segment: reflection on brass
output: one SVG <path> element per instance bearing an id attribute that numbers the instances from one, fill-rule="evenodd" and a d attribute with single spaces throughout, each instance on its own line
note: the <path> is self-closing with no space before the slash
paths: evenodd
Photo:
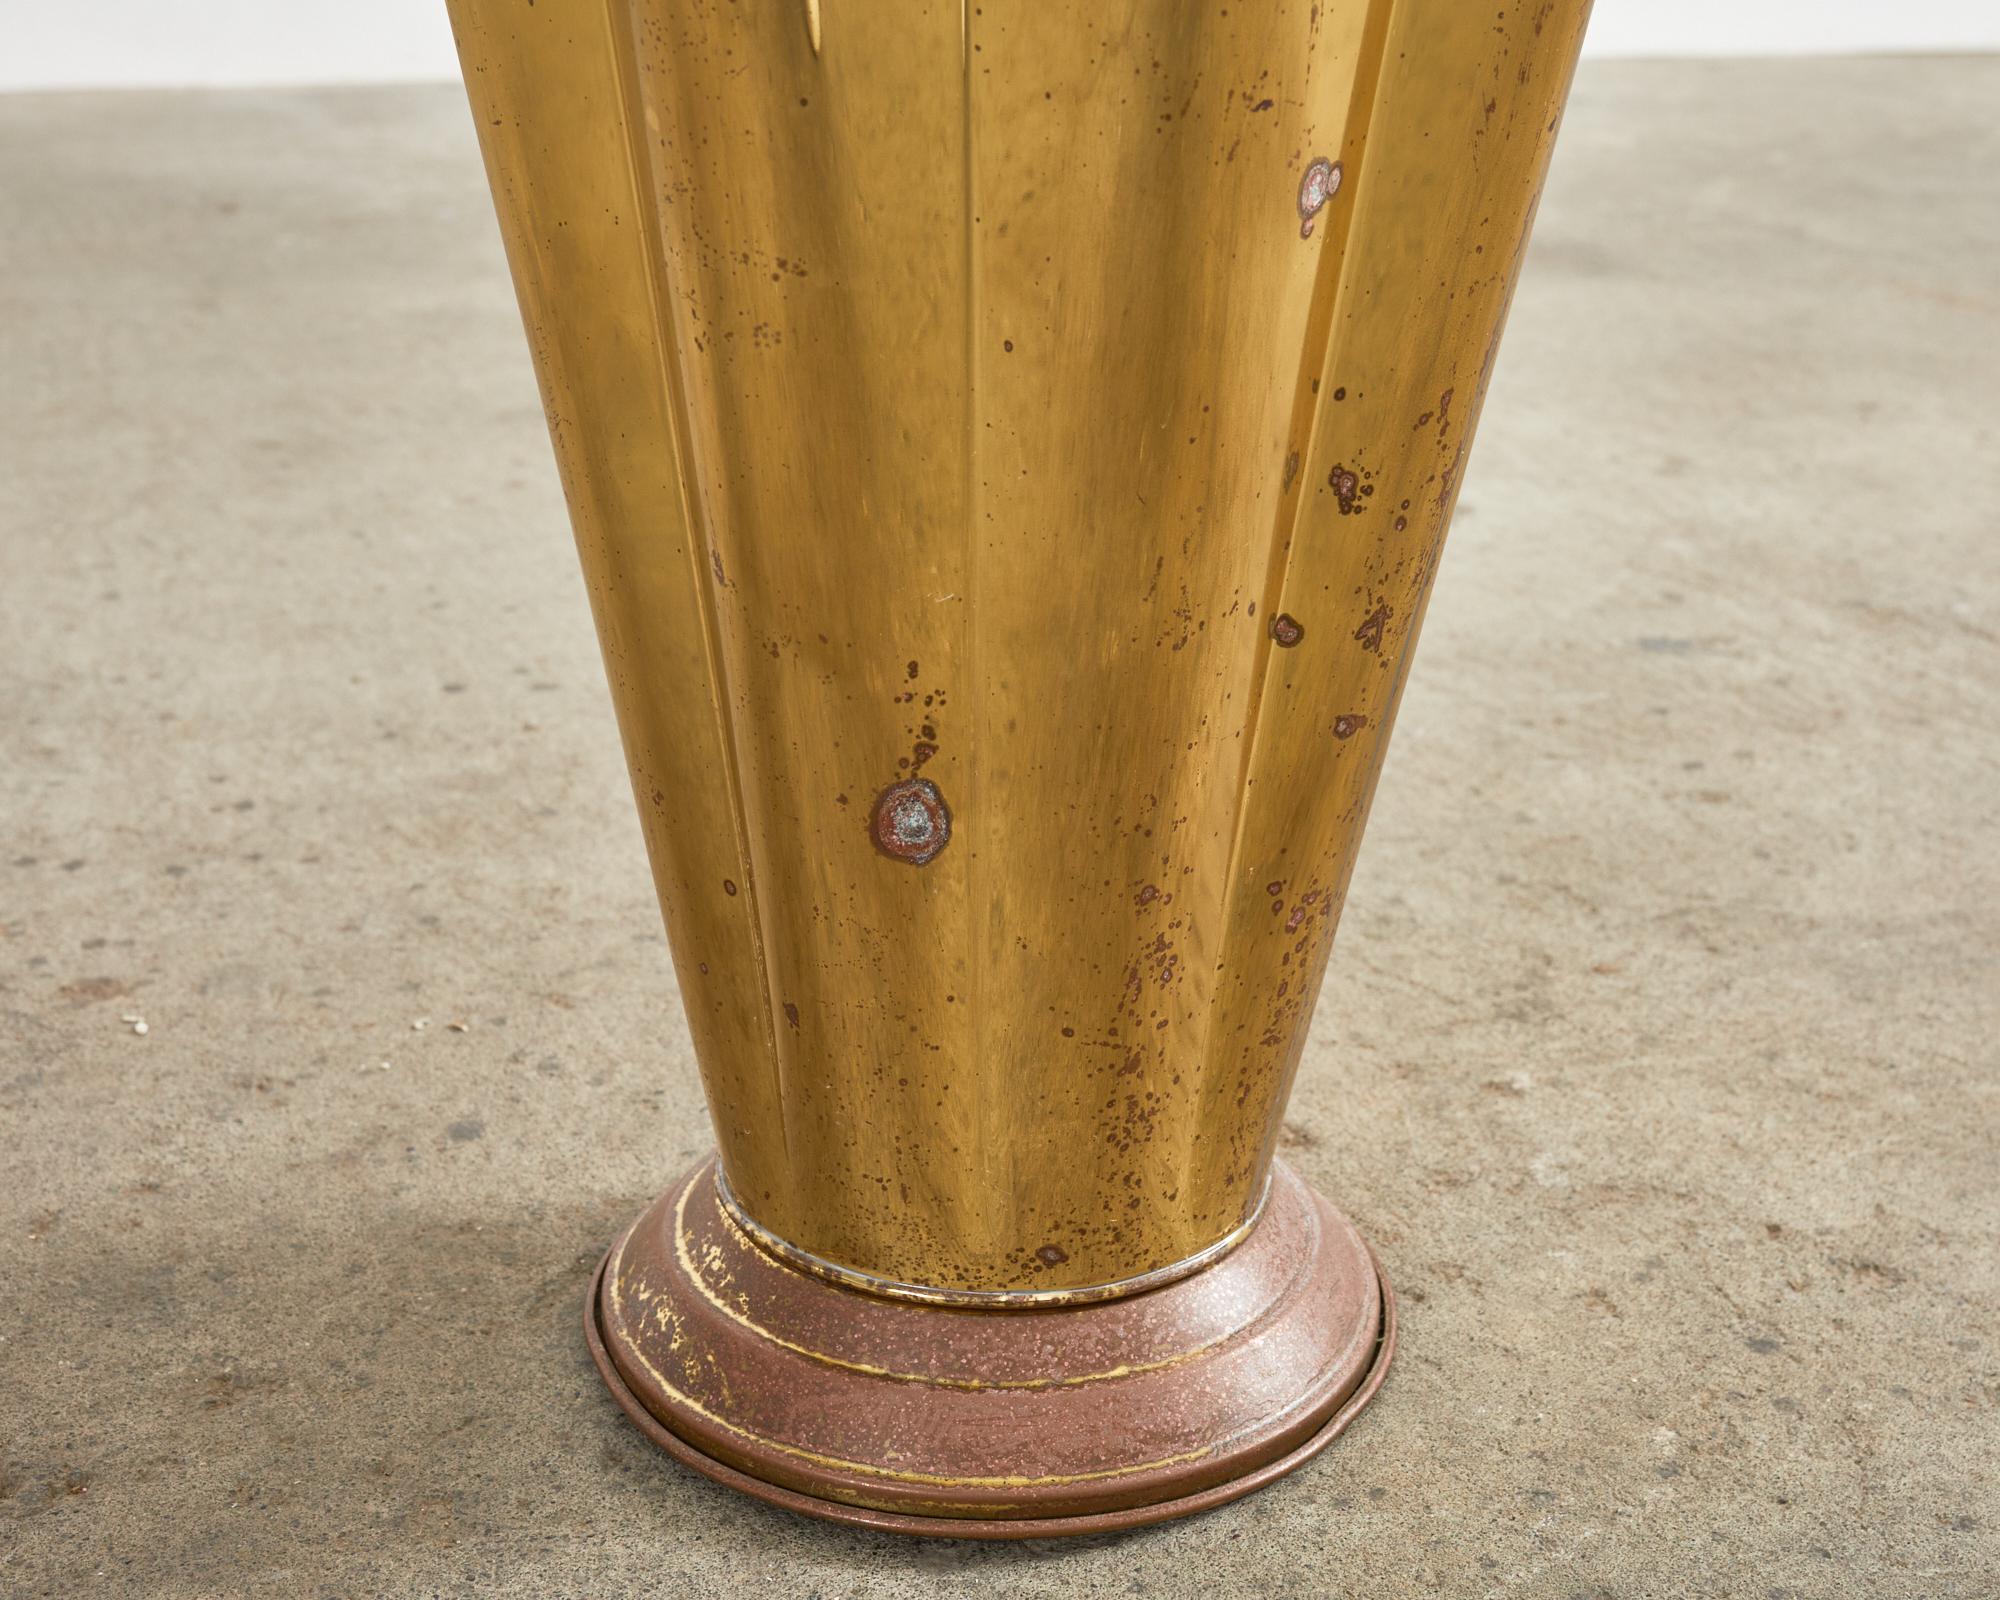
<path id="1" fill-rule="evenodd" d="M 697 4 L 675 0 L 450 0 L 467 80 L 542 388 L 729 1189 L 761 1230 L 847 1272 L 941 1290 L 1065 1290 L 1129 1280 L 1199 1256 L 1248 1220 L 1264 1181 L 1481 402 L 1583 23 L 1584 0 L 1500 8 L 1443 0 L 1150 0 Z"/>

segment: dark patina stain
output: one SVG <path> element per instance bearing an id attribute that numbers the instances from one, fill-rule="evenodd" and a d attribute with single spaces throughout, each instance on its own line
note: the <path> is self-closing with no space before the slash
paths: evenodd
<path id="1" fill-rule="evenodd" d="M 1329 472 L 1328 485 L 1335 492 L 1341 515 L 1353 514 L 1356 509 L 1356 500 L 1360 487 L 1359 478 L 1353 470 L 1337 464 Z"/>
<path id="2" fill-rule="evenodd" d="M 878 850 L 892 858 L 920 867 L 933 860 L 948 843 L 951 832 L 951 815 L 937 786 L 926 779 L 909 779 L 888 785 L 877 798 L 870 821 L 870 836 Z"/>
<path id="3" fill-rule="evenodd" d="M 1270 634 L 1275 643 L 1282 648 L 1293 648 L 1301 642 L 1305 633 L 1303 625 L 1287 613 L 1280 613 L 1271 619 L 1269 627 Z"/>

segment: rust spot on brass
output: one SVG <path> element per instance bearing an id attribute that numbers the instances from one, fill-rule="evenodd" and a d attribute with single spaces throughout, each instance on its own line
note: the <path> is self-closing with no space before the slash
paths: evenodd
<path id="1" fill-rule="evenodd" d="M 1309 163 L 1302 178 L 1298 195 L 1298 208 L 1301 219 L 1300 237 L 1311 238 L 1316 217 L 1340 187 L 1343 171 L 1340 163 L 1320 157 Z"/>
<path id="2" fill-rule="evenodd" d="M 1068 1261 L 1067 1253 L 1058 1246 L 1046 1243 L 1035 1251 L 1035 1256 L 1046 1266 L 1053 1267 Z"/>
<path id="3" fill-rule="evenodd" d="M 726 878 L 722 882 L 722 886 L 726 895 L 733 897 L 738 894 L 738 887 L 734 881 Z"/>
<path id="4" fill-rule="evenodd" d="M 783 1009 L 789 1024 L 796 1032 L 801 1026 L 799 1009 L 795 1003 L 785 1001 Z"/>
<path id="5" fill-rule="evenodd" d="M 1328 484 L 1335 494 L 1338 502 L 1340 514 L 1345 515 L 1353 514 L 1356 509 L 1357 496 L 1360 487 L 1358 474 L 1342 465 L 1335 465 L 1329 473 Z"/>
<path id="6" fill-rule="evenodd" d="M 884 855 L 919 867 L 933 860 L 951 838 L 951 815 L 936 784 L 924 779 L 910 779 L 888 785 L 878 796 L 870 822 L 870 838 Z"/>
<path id="7" fill-rule="evenodd" d="M 1333 731 L 1336 737 L 1344 740 L 1368 725 L 1368 719 L 1365 715 L 1347 714 L 1336 718 L 1333 725 Z"/>
<path id="8" fill-rule="evenodd" d="M 1376 606 L 1361 623 L 1353 636 L 1366 651 L 1379 652 L 1388 622 L 1393 614 L 1391 608 L 1385 603 Z"/>
<path id="9" fill-rule="evenodd" d="M 1280 648 L 1293 648 L 1302 641 L 1305 631 L 1302 624 L 1287 613 L 1281 613 L 1271 619 L 1269 630 L 1273 640 Z"/>

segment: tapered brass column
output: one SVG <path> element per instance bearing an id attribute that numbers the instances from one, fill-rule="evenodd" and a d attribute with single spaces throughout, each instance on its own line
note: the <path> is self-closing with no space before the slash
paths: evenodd
<path id="1" fill-rule="evenodd" d="M 1245 1491 L 1329 1439 L 1379 1381 L 1394 1321 L 1364 1245 L 1272 1155 L 1575 58 L 1588 0 L 1474 8 L 1452 0 L 988 0 L 976 7 L 901 0 L 450 0 L 467 82 L 540 379 L 720 1150 L 613 1248 L 590 1326 L 608 1381 L 657 1438 L 712 1475 L 819 1514 L 944 1532 L 1041 1533 L 1172 1515 Z"/>

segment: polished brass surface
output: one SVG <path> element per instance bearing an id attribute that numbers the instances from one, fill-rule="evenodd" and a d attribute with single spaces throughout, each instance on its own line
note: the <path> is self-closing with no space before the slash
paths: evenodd
<path id="1" fill-rule="evenodd" d="M 1197 1254 L 1239 1227 L 1259 1197 L 1459 481 L 1580 36 L 1587 0 L 1475 8 L 1452 0 L 1272 0 L 1219 7 L 1158 0 L 714 4 L 663 0 L 450 0 L 467 79 L 543 389 L 728 1183 L 762 1228 L 854 1273 L 943 1289 L 1062 1290 L 1135 1277 Z"/>

